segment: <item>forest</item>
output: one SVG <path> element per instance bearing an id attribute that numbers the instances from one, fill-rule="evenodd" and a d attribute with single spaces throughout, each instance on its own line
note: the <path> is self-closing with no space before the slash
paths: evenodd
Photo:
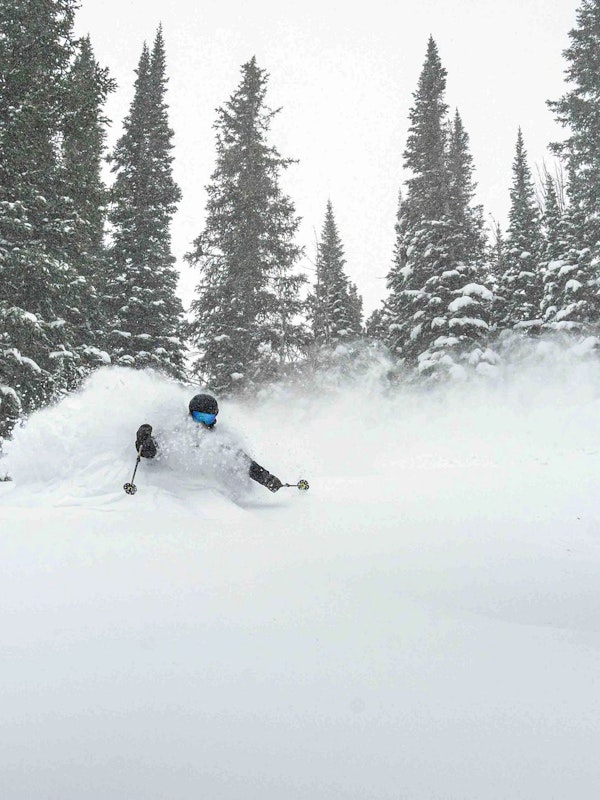
<path id="1" fill-rule="evenodd" d="M 516 133 L 508 225 L 490 230 L 476 196 L 475 167 L 461 113 L 451 113 L 445 99 L 447 75 L 435 40 L 430 37 L 412 103 L 402 159 L 408 178 L 399 189 L 394 251 L 381 269 L 387 274 L 385 298 L 365 320 L 359 286 L 351 282 L 332 201 L 325 207 L 312 281 L 301 268 L 305 253 L 297 238 L 299 221 L 293 200 L 281 188 L 281 175 L 294 162 L 272 142 L 271 123 L 277 113 L 268 104 L 268 72 L 252 58 L 240 67 L 239 82 L 216 112 L 214 168 L 208 186 L 205 213 L 185 260 L 197 270 L 197 289 L 189 310 L 177 294 L 178 271 L 169 229 L 182 194 L 173 177 L 174 133 L 169 120 L 165 42 L 160 26 L 151 45 L 142 42 L 132 101 L 115 146 L 108 151 L 105 104 L 116 84 L 95 56 L 92 40 L 74 36 L 77 0 L 0 0 L 0 444 L 26 416 L 74 391 L 98 367 L 108 365 L 155 370 L 177 381 L 203 386 L 221 396 L 246 395 L 279 381 L 308 380 L 316 368 L 334 368 L 350 376 L 377 354 L 389 359 L 389 384 L 434 383 L 494 375 L 515 342 L 544 335 L 581 343 L 593 354 L 598 344 L 600 311 L 600 0 L 582 0 L 564 55 L 567 89 L 563 97 L 546 99 L 566 137 L 550 145 L 562 168 L 534 179 L 521 129 Z M 103 177 L 108 162 L 111 181 Z"/>

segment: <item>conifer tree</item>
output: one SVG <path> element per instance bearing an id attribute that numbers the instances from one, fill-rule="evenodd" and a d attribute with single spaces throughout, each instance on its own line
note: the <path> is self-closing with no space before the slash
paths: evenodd
<path id="1" fill-rule="evenodd" d="M 80 221 L 78 257 L 87 256 L 93 260 L 102 259 L 104 255 L 105 208 L 108 200 L 107 191 L 100 174 L 104 157 L 107 121 L 102 111 L 108 95 L 115 87 L 115 82 L 109 78 L 107 70 L 99 65 L 95 58 L 89 36 L 82 39 L 68 77 L 63 140 L 63 157 L 66 183 L 69 187 L 75 210 Z"/>
<path id="2" fill-rule="evenodd" d="M 562 97 L 549 103 L 559 123 L 569 130 L 563 142 L 553 144 L 553 149 L 561 158 L 566 170 L 568 206 L 564 214 L 565 234 L 569 240 L 557 276 L 555 311 L 552 320 L 554 327 L 573 329 L 585 332 L 596 328 L 600 320 L 600 131 L 598 123 L 600 111 L 600 0 L 582 0 L 576 14 L 576 27 L 569 32 L 570 46 L 563 52 L 568 64 L 565 74 L 570 88 Z"/>
<path id="3" fill-rule="evenodd" d="M 134 98 L 124 124 L 124 132 L 111 155 L 112 169 L 116 176 L 112 189 L 110 219 L 113 227 L 110 268 L 103 299 L 105 313 L 110 321 L 108 348 L 115 362 L 139 368 L 150 366 L 175 376 L 182 376 L 184 369 L 184 350 L 181 336 L 182 304 L 176 294 L 177 278 L 171 246 L 170 224 L 180 198 L 180 191 L 172 176 L 173 132 L 169 126 L 166 99 L 166 75 L 164 41 L 159 27 L 151 52 L 144 43 L 136 74 Z"/>
<path id="4" fill-rule="evenodd" d="M 81 320 L 85 303 L 84 280 L 72 260 L 79 223 L 62 145 L 68 125 L 70 69 L 77 51 L 72 25 L 77 0 L 3 0 L 0 4 L 0 433 L 6 435 L 20 413 L 27 413 L 77 383 L 81 375 Z"/>
<path id="5" fill-rule="evenodd" d="M 493 228 L 489 259 L 490 265 L 490 271 L 493 277 L 494 285 L 498 283 L 501 275 L 505 272 L 506 268 L 505 257 L 505 252 L 506 248 L 502 229 L 499 223 L 495 222 Z"/>
<path id="6" fill-rule="evenodd" d="M 432 373 L 442 364 L 449 368 L 488 333 L 491 290 L 480 282 L 485 279 L 481 258 L 483 238 L 480 209 L 471 206 L 474 189 L 472 160 L 468 148 L 468 138 L 458 113 L 452 125 L 448 125 L 448 108 L 445 102 L 446 72 L 441 63 L 435 41 L 430 37 L 425 61 L 410 114 L 410 126 L 404 160 L 410 176 L 406 183 L 406 193 L 400 202 L 394 260 L 387 282 L 389 293 L 383 316 L 388 325 L 386 344 L 410 366 L 417 366 L 422 373 Z"/>
<path id="7" fill-rule="evenodd" d="M 549 241 L 545 247 L 546 254 L 542 263 L 544 287 L 542 310 L 544 325 L 549 329 L 587 333 L 593 330 L 597 325 L 596 316 L 596 283 L 592 276 L 596 266 L 592 258 L 590 248 L 580 248 L 578 235 L 581 228 L 581 216 L 573 205 L 568 204 L 562 212 L 554 241 Z"/>
<path id="8" fill-rule="evenodd" d="M 541 314 L 545 325 L 552 325 L 557 312 L 562 280 L 564 261 L 568 248 L 568 244 L 565 238 L 566 227 L 563 212 L 560 206 L 555 182 L 550 174 L 546 173 L 545 179 L 544 204 L 542 223 L 543 239 L 541 261 L 541 269 L 543 284 L 543 292 L 541 306 Z"/>
<path id="9" fill-rule="evenodd" d="M 563 209 L 560 202 L 557 183 L 550 173 L 546 172 L 545 179 L 544 206 L 542 220 L 544 250 L 544 257 L 546 261 L 562 258 L 566 244 L 563 220 Z"/>
<path id="10" fill-rule="evenodd" d="M 268 75 L 253 58 L 242 66 L 242 80 L 232 96 L 219 110 L 215 125 L 217 158 L 208 193 L 205 227 L 194 243 L 194 249 L 187 257 L 191 264 L 200 266 L 201 278 L 192 308 L 191 336 L 201 352 L 195 367 L 196 373 L 215 390 L 223 392 L 253 387 L 275 375 L 282 366 L 294 361 L 307 345 L 306 332 L 299 318 L 302 306 L 298 290 L 306 278 L 294 271 L 302 250 L 294 242 L 299 222 L 291 200 L 282 191 L 279 184 L 280 173 L 293 162 L 282 157 L 268 139 L 272 120 L 276 113 L 265 106 Z"/>
<path id="11" fill-rule="evenodd" d="M 488 265 L 489 281 L 489 285 L 494 295 L 491 311 L 491 328 L 495 331 L 500 323 L 503 311 L 503 305 L 498 294 L 498 289 L 501 277 L 505 272 L 507 267 L 506 260 L 506 246 L 502 229 L 498 222 L 494 222 L 492 230 L 491 240 L 488 245 L 488 249 L 486 261 Z"/>
<path id="12" fill-rule="evenodd" d="M 409 202 L 404 208 L 410 222 L 419 222 L 423 220 L 441 220 L 450 213 L 450 181 L 446 157 L 448 136 L 447 123 L 448 106 L 445 102 L 447 70 L 442 66 L 436 42 L 430 37 L 428 43 L 425 62 L 420 76 L 417 90 L 414 94 L 414 104 L 409 113 L 410 126 L 404 157 L 405 167 L 412 173 L 406 183 Z"/>
<path id="13" fill-rule="evenodd" d="M 317 344 L 329 347 L 354 339 L 361 334 L 362 301 L 359 297 L 356 286 L 350 283 L 344 271 L 345 262 L 343 248 L 335 220 L 332 203 L 328 200 L 321 238 L 317 250 L 317 281 L 312 299 L 312 323 L 313 335 Z"/>
<path id="14" fill-rule="evenodd" d="M 363 297 L 359 294 L 357 285 L 350 281 L 348 285 L 349 299 L 349 311 L 350 329 L 357 335 L 361 335 L 363 332 Z"/>
<path id="15" fill-rule="evenodd" d="M 86 356 L 91 356 L 91 364 L 98 359 L 109 359 L 94 345 L 102 341 L 106 322 L 102 314 L 97 289 L 107 268 L 107 258 L 105 242 L 105 228 L 108 193 L 101 176 L 102 164 L 105 157 L 106 121 L 103 110 L 107 95 L 116 88 L 114 81 L 109 78 L 107 70 L 99 65 L 94 56 L 89 36 L 82 39 L 68 76 L 62 149 L 65 181 L 73 204 L 76 223 L 72 240 L 69 244 L 69 259 L 79 272 L 82 285 L 82 305 L 79 332 Z"/>
<path id="16" fill-rule="evenodd" d="M 382 344 L 388 335 L 389 327 L 389 321 L 387 317 L 387 309 L 383 306 L 373 310 L 366 320 L 365 325 L 365 338 L 374 340 Z"/>
<path id="17" fill-rule="evenodd" d="M 499 325 L 504 328 L 512 328 L 516 326 L 520 329 L 539 326 L 542 294 L 542 278 L 540 267 L 542 241 L 541 236 L 541 222 L 535 195 L 535 190 L 527 159 L 522 132 L 519 127 L 513 166 L 513 180 L 510 192 L 511 203 L 505 245 L 505 257 L 506 267 L 499 279 L 498 293 L 501 301 L 501 311 Z"/>
<path id="18" fill-rule="evenodd" d="M 448 142 L 448 160 L 450 207 L 449 213 L 452 224 L 452 259 L 465 264 L 475 262 L 481 264 L 485 261 L 486 239 L 484 232 L 483 211 L 481 205 L 474 205 L 476 186 L 474 178 L 474 166 L 469 144 L 469 138 L 457 109 L 450 127 Z"/>

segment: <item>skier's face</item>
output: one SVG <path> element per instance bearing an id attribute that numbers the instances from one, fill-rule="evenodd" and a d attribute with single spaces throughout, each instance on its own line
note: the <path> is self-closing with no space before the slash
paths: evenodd
<path id="1" fill-rule="evenodd" d="M 216 420 L 217 414 L 206 413 L 197 411 L 192 411 L 191 415 L 194 421 L 207 427 L 211 427 L 216 424 Z"/>

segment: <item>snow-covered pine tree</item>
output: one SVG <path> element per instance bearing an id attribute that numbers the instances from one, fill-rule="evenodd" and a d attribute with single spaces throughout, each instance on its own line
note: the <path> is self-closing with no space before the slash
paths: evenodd
<path id="1" fill-rule="evenodd" d="M 111 156 L 112 170 L 116 175 L 111 194 L 110 221 L 112 225 L 112 241 L 108 278 L 103 291 L 103 305 L 110 324 L 107 339 L 107 348 L 116 363 L 141 368 L 152 367 L 177 377 L 184 375 L 184 347 L 182 339 L 182 303 L 176 294 L 177 273 L 171 247 L 170 224 L 180 198 L 180 191 L 173 178 L 172 169 L 173 132 L 169 125 L 166 99 L 166 75 L 164 38 L 159 27 L 151 50 L 144 44 L 136 73 L 135 90 L 129 112 L 124 122 L 124 131 Z"/>
<path id="2" fill-rule="evenodd" d="M 364 331 L 363 320 L 363 298 L 359 293 L 357 285 L 349 280 L 348 286 L 349 302 L 349 313 L 350 329 L 354 331 L 356 335 L 362 335 Z"/>
<path id="3" fill-rule="evenodd" d="M 389 328 L 389 324 L 386 315 L 386 308 L 383 306 L 373 310 L 370 315 L 366 318 L 364 329 L 365 335 L 367 339 L 373 340 L 381 344 L 385 341 Z"/>
<path id="4" fill-rule="evenodd" d="M 499 277 L 498 293 L 500 310 L 498 324 L 500 328 L 522 330 L 539 329 L 543 283 L 540 267 L 542 244 L 541 219 L 536 200 L 534 184 L 529 167 L 521 128 L 518 129 L 515 156 L 512 169 L 513 179 L 510 191 L 511 204 L 509 214 L 509 223 L 505 240 L 505 270 Z"/>
<path id="5" fill-rule="evenodd" d="M 475 263 L 481 266 L 485 262 L 487 241 L 484 231 L 483 208 L 480 204 L 475 204 L 476 184 L 474 178 L 474 164 L 470 149 L 470 141 L 457 108 L 451 124 L 448 140 L 448 160 L 450 207 L 450 217 L 452 221 L 451 249 L 452 260 L 463 263 Z"/>
<path id="6" fill-rule="evenodd" d="M 507 269 L 506 258 L 506 246 L 502 229 L 499 223 L 494 221 L 492 228 L 490 239 L 487 246 L 487 254 L 486 261 L 488 265 L 489 285 L 494 295 L 491 311 L 491 328 L 494 333 L 497 329 L 503 312 L 503 307 L 498 294 L 498 289 L 501 277 Z"/>
<path id="7" fill-rule="evenodd" d="M 328 200 L 321 238 L 317 246 L 317 259 L 316 263 L 317 277 L 314 293 L 310 298 L 312 331 L 316 344 L 329 348 L 357 338 L 361 334 L 362 324 L 361 313 L 363 301 L 359 298 L 356 286 L 350 282 L 344 270 L 345 264 L 344 251 L 336 223 L 332 203 Z"/>
<path id="8" fill-rule="evenodd" d="M 498 222 L 494 222 L 489 250 L 489 258 L 490 272 L 493 277 L 494 285 L 498 283 L 501 275 L 505 272 L 506 268 L 505 257 L 506 246 L 502 229 Z"/>
<path id="9" fill-rule="evenodd" d="M 541 304 L 541 315 L 545 327 L 553 328 L 558 308 L 559 299 L 564 287 L 564 270 L 569 250 L 568 223 L 560 199 L 556 181 L 550 173 L 546 171 L 544 187 L 542 223 L 543 241 L 541 259 L 541 270 L 543 282 L 543 292 Z"/>
<path id="10" fill-rule="evenodd" d="M 388 295 L 382 317 L 389 324 L 385 344 L 409 366 L 418 367 L 420 372 L 427 374 L 453 370 L 458 361 L 480 357 L 489 328 L 488 320 L 492 294 L 485 282 L 487 274 L 482 261 L 484 248 L 480 208 L 472 205 L 474 190 L 472 159 L 468 147 L 468 137 L 458 112 L 452 125 L 448 125 L 448 108 L 444 100 L 447 74 L 441 63 L 435 41 L 430 37 L 425 61 L 410 114 L 409 134 L 404 155 L 405 166 L 409 174 L 405 196 L 401 198 L 396 229 L 397 235 L 393 265 L 388 276 Z"/>
<path id="11" fill-rule="evenodd" d="M 449 178 L 446 161 L 448 107 L 444 99 L 447 73 L 441 62 L 435 41 L 430 36 L 425 60 L 409 117 L 409 133 L 404 156 L 405 167 L 410 174 L 405 195 L 401 197 L 396 227 L 397 236 L 393 264 L 387 279 L 388 295 L 385 315 L 389 324 L 386 342 L 391 351 L 411 365 L 416 365 L 419 354 L 427 349 L 431 341 L 432 306 L 439 306 L 440 301 L 426 290 L 426 283 L 434 275 L 439 274 L 449 266 L 448 233 L 450 202 Z"/>
<path id="12" fill-rule="evenodd" d="M 544 186 L 542 226 L 543 231 L 544 253 L 545 257 L 549 259 L 560 258 L 564 253 L 566 242 L 563 221 L 563 214 L 564 210 L 559 195 L 559 189 L 556 179 L 546 170 Z"/>
<path id="13" fill-rule="evenodd" d="M 1 0 L 0 5 L 0 431 L 5 436 L 21 413 L 27 413 L 77 383 L 81 375 L 81 315 L 85 300 L 85 281 L 70 260 L 79 226 L 61 146 L 68 120 L 69 71 L 77 51 L 72 26 L 77 0 Z"/>
<path id="14" fill-rule="evenodd" d="M 104 252 L 105 207 L 107 203 L 107 190 L 101 178 L 101 169 L 104 158 L 107 120 L 102 111 L 108 95 L 117 85 L 109 78 L 108 70 L 100 66 L 95 58 L 89 36 L 80 40 L 78 50 L 68 75 L 65 114 L 63 130 L 63 158 L 65 170 L 65 179 L 71 188 L 71 194 L 74 206 L 81 224 L 80 241 L 80 252 L 96 259 L 102 259 Z"/>
<path id="15" fill-rule="evenodd" d="M 600 321 L 600 171 L 600 127 L 598 123 L 600 112 L 600 0 L 583 0 L 577 11 L 575 28 L 569 32 L 570 46 L 563 52 L 568 64 L 565 74 L 570 88 L 562 97 L 549 103 L 559 123 L 569 130 L 563 142 L 556 143 L 551 147 L 561 158 L 566 170 L 568 202 L 564 217 L 568 247 L 557 275 L 555 311 L 551 319 L 551 327 L 579 331 L 583 333 L 596 332 Z"/>
<path id="16" fill-rule="evenodd" d="M 191 264 L 199 266 L 201 277 L 192 306 L 191 337 L 201 352 L 195 367 L 196 374 L 216 391 L 225 392 L 252 388 L 273 377 L 281 367 L 295 359 L 307 345 L 307 333 L 299 318 L 302 308 L 299 291 L 306 278 L 294 271 L 302 251 L 294 241 L 299 223 L 291 199 L 282 193 L 279 183 L 280 172 L 292 164 L 267 141 L 272 120 L 276 113 L 265 106 L 268 76 L 253 58 L 242 66 L 242 80 L 232 96 L 219 110 L 215 124 L 217 157 L 216 166 L 207 189 L 208 197 L 205 226 L 187 257 Z"/>
<path id="17" fill-rule="evenodd" d="M 431 278 L 429 284 L 444 301 L 445 312 L 434 320 L 438 335 L 427 350 L 419 356 L 420 371 L 449 371 L 456 375 L 464 373 L 460 361 L 466 361 L 471 367 L 497 362 L 497 357 L 487 348 L 494 297 L 492 281 L 486 255 L 487 245 L 484 229 L 482 206 L 475 203 L 476 184 L 474 178 L 474 165 L 467 133 L 457 109 L 449 127 L 447 154 L 449 181 L 449 217 L 450 221 L 448 243 L 451 264 L 455 267 Z"/>
<path id="18" fill-rule="evenodd" d="M 109 78 L 108 71 L 100 66 L 95 58 L 89 36 L 79 41 L 79 48 L 68 75 L 62 148 L 65 179 L 75 212 L 74 235 L 69 243 L 69 260 L 76 267 L 81 277 L 84 304 L 80 310 L 80 322 L 78 330 L 84 356 L 90 368 L 100 362 L 106 362 L 109 356 L 95 345 L 103 340 L 106 326 L 96 287 L 106 272 L 107 258 L 105 239 L 106 208 L 108 200 L 108 193 L 101 176 L 102 163 L 104 159 L 107 121 L 103 109 L 107 96 L 115 87 L 114 81 Z"/>

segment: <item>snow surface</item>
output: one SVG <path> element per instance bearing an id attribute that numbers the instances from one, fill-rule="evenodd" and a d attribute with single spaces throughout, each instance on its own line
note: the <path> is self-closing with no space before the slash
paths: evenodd
<path id="1" fill-rule="evenodd" d="M 221 467 L 211 474 L 203 446 L 187 435 L 186 401 L 194 393 L 149 373 L 104 367 L 75 395 L 33 416 L 9 444 L 0 471 L 7 469 L 15 481 L 0 484 L 0 625 L 3 651 L 0 690 L 0 784 L 7 800 L 198 800 L 347 800 L 505 800 L 596 799 L 600 786 L 600 523 L 599 514 L 600 370 L 595 359 L 547 346 L 532 351 L 492 384 L 468 382 L 444 391 L 382 393 L 377 370 L 356 385 L 324 388 L 294 394 L 283 390 L 252 406 L 223 402 L 218 425 L 244 434 L 247 451 L 284 480 L 309 479 L 309 493 L 287 488 L 274 495 Z M 135 466 L 134 431 L 147 421 L 163 439 L 163 460 L 139 465 L 133 498 L 121 490 Z"/>

